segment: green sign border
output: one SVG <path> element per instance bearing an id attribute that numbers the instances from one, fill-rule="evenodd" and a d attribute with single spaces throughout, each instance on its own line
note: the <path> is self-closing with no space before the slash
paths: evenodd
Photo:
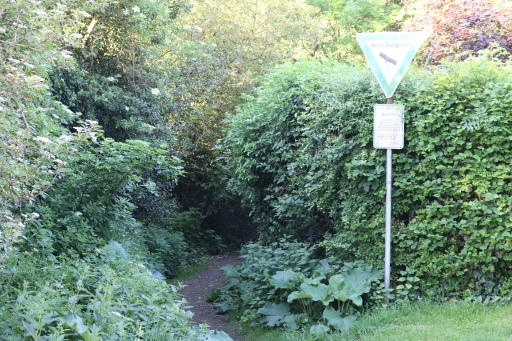
<path id="1" fill-rule="evenodd" d="M 357 34 L 357 39 L 379 83 L 387 98 L 391 98 L 402 79 L 406 71 L 419 48 L 428 36 L 428 34 L 424 32 L 383 32 L 381 33 L 363 33 Z M 414 40 L 414 42 L 410 48 L 389 85 L 386 79 L 376 60 L 376 56 L 374 56 L 367 41 L 404 40 Z"/>

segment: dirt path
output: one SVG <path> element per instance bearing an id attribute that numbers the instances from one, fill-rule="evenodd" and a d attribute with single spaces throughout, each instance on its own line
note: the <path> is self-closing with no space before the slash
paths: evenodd
<path id="1" fill-rule="evenodd" d="M 209 325 L 210 329 L 222 331 L 226 333 L 235 341 L 244 341 L 245 339 L 233 325 L 229 324 L 228 319 L 224 316 L 216 314 L 211 304 L 204 302 L 214 289 L 222 286 L 226 279 L 222 273 L 221 268 L 229 264 L 237 265 L 241 262 L 238 253 L 231 253 L 218 256 L 212 257 L 212 261 L 205 270 L 189 278 L 184 281 L 185 287 L 179 291 L 183 294 L 189 305 L 194 306 L 190 309 L 194 314 L 193 320 L 199 324 L 205 323 Z"/>

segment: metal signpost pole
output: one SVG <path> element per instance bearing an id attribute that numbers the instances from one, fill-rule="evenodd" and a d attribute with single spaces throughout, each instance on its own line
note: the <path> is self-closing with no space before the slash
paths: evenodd
<path id="1" fill-rule="evenodd" d="M 387 149 L 386 162 L 386 206 L 385 229 L 385 271 L 384 278 L 386 293 L 386 297 L 385 299 L 386 303 L 389 303 L 390 269 L 391 251 L 391 223 L 392 201 L 392 195 L 391 197 L 392 190 L 392 149 Z M 393 104 L 393 97 L 387 99 L 387 104 Z"/>
<path id="2" fill-rule="evenodd" d="M 386 294 L 385 301 L 389 303 L 391 247 L 392 178 L 392 149 L 402 149 L 404 137 L 403 107 L 393 105 L 393 94 L 404 75 L 415 54 L 428 35 L 423 32 L 378 32 L 374 33 L 357 33 L 357 39 L 387 99 L 387 105 L 374 105 L 374 148 L 381 149 L 386 149 L 386 206 L 385 229 L 385 261 L 384 278 Z M 400 115 L 399 121 L 395 118 Z"/>

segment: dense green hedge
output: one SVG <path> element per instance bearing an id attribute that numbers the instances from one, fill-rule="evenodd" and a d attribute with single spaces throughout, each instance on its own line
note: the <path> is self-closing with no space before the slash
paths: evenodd
<path id="1" fill-rule="evenodd" d="M 471 295 L 510 295 L 512 268 L 512 229 L 510 173 L 512 102 L 512 68 L 481 57 L 457 64 L 447 64 L 428 72 L 410 71 L 395 95 L 395 102 L 405 105 L 406 142 L 403 150 L 393 152 L 393 270 L 414 268 L 422 279 L 422 293 L 432 296 Z M 373 105 L 386 103 L 380 89 L 369 72 L 333 63 L 308 62 L 284 66 L 269 75 L 254 97 L 247 97 L 247 101 L 229 121 L 230 128 L 224 142 L 234 173 L 233 187 L 254 207 L 253 215 L 260 227 L 261 236 L 265 238 L 285 233 L 318 242 L 330 253 L 349 260 L 360 259 L 381 267 L 383 258 L 385 183 L 385 151 L 372 148 Z"/>

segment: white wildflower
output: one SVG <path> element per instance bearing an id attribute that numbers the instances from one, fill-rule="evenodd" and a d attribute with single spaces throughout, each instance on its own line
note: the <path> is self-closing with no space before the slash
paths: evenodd
<path id="1" fill-rule="evenodd" d="M 35 66 L 29 63 L 25 62 L 23 62 L 24 65 L 28 67 L 33 69 L 34 67 L 35 69 Z"/>
<path id="2" fill-rule="evenodd" d="M 36 16 L 43 17 L 47 17 L 47 13 L 43 11 L 33 11 L 38 15 Z"/>
<path id="3" fill-rule="evenodd" d="M 18 227 L 23 228 L 26 226 L 21 222 L 18 222 L 17 226 L 18 224 Z"/>
<path id="4" fill-rule="evenodd" d="M 55 159 L 54 162 L 58 163 L 56 164 L 64 165 L 65 163 L 65 162 L 59 159 Z"/>
<path id="5" fill-rule="evenodd" d="M 32 218 L 35 219 L 39 218 L 40 216 L 38 213 L 34 212 L 32 214 Z"/>
<path id="6" fill-rule="evenodd" d="M 160 90 L 157 88 L 153 88 L 155 89 L 151 89 L 151 93 L 154 95 L 158 95 L 160 94 Z"/>
<path id="7" fill-rule="evenodd" d="M 71 37 L 75 39 L 79 39 L 83 37 L 81 34 L 77 33 L 73 33 L 72 32 Z"/>
<path id="8" fill-rule="evenodd" d="M 59 140 L 65 141 L 67 142 L 72 140 L 73 138 L 73 136 L 71 135 L 61 135 L 59 138 Z"/>
<path id="9" fill-rule="evenodd" d="M 38 136 L 34 138 L 33 139 L 33 140 L 42 142 L 50 144 L 50 143 L 54 143 L 52 141 L 45 137 Z"/>
<path id="10" fill-rule="evenodd" d="M 140 8 L 138 6 L 134 6 L 133 8 L 132 6 L 132 10 L 137 13 L 140 12 Z"/>
<path id="11" fill-rule="evenodd" d="M 115 78 L 113 77 L 109 77 L 106 79 L 110 82 L 114 82 L 115 80 Z"/>
<path id="12" fill-rule="evenodd" d="M 60 3 L 58 3 L 56 4 L 58 9 L 63 9 L 67 7 L 67 6 Z"/>
<path id="13" fill-rule="evenodd" d="M 78 211 L 74 213 L 76 214 L 74 215 L 78 216 L 82 216 L 82 213 Z"/>
<path id="14" fill-rule="evenodd" d="M 40 83 L 44 81 L 45 79 L 40 77 L 36 75 L 34 75 L 29 77 L 29 80 L 35 83 Z"/>
<path id="15" fill-rule="evenodd" d="M 61 53 L 64 58 L 72 58 L 72 52 L 71 52 L 67 50 L 62 50 Z"/>
<path id="16" fill-rule="evenodd" d="M 91 125 L 97 125 L 98 123 L 98 121 L 86 119 L 86 123 L 90 124 Z"/>
<path id="17" fill-rule="evenodd" d="M 87 18 L 92 17 L 90 14 L 84 11 L 80 11 L 79 14 L 82 16 Z"/>
<path id="18" fill-rule="evenodd" d="M 125 106 L 125 110 L 128 111 L 131 109 L 127 106 Z"/>
<path id="19" fill-rule="evenodd" d="M 62 11 L 57 9 L 58 10 L 53 10 L 51 11 L 60 15 L 65 15 L 65 12 Z"/>

